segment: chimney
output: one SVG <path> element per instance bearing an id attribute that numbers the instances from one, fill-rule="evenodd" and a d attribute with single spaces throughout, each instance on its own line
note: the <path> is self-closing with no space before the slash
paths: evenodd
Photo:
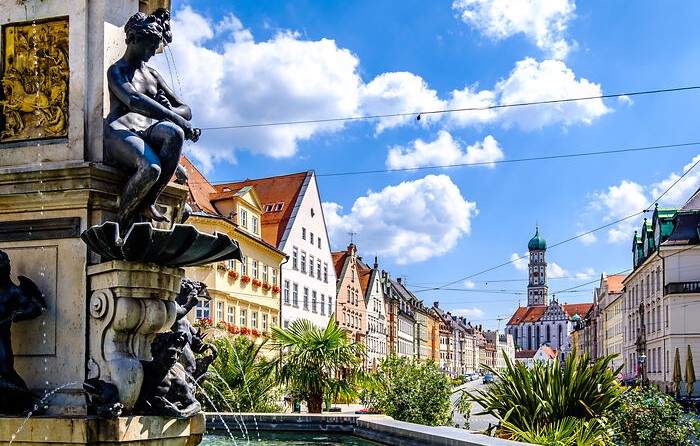
<path id="1" fill-rule="evenodd" d="M 433 305 L 435 305 L 433 306 L 439 308 L 439 301 L 435 301 Z"/>
<path id="2" fill-rule="evenodd" d="M 397 277 L 397 282 L 400 284 L 402 284 L 402 279 L 400 276 L 398 279 Z"/>

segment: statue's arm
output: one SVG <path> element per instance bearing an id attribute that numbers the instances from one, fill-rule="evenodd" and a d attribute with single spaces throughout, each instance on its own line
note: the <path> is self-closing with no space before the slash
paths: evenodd
<path id="1" fill-rule="evenodd" d="M 171 107 L 171 110 L 187 120 L 191 120 L 192 116 L 191 109 L 181 100 L 164 80 L 158 71 L 149 67 L 151 73 L 158 83 L 158 87 L 163 93 L 170 103 Z"/>
<path id="2" fill-rule="evenodd" d="M 155 100 L 144 94 L 136 90 L 128 77 L 119 68 L 117 64 L 113 64 L 108 70 L 107 75 L 109 89 L 130 111 L 159 120 L 168 120 L 181 127 L 185 133 L 185 136 L 190 140 L 193 134 L 193 129 L 189 121 L 173 111 L 165 107 Z"/>

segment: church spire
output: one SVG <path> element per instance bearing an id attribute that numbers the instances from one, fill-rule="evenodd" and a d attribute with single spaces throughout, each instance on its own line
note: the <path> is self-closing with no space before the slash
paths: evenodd
<path id="1" fill-rule="evenodd" d="M 528 307 L 539 306 L 548 306 L 547 268 L 546 255 L 546 241 L 539 234 L 539 228 L 537 225 L 535 234 L 528 243 L 529 258 L 528 267 L 529 280 L 528 287 Z"/>

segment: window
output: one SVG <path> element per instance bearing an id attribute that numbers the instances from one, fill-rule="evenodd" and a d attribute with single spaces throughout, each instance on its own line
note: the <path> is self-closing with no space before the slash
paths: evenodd
<path id="1" fill-rule="evenodd" d="M 241 275 L 247 275 L 247 256 L 242 256 L 241 265 Z"/>
<path id="2" fill-rule="evenodd" d="M 235 324 L 235 309 L 233 306 L 229 306 L 227 309 L 227 322 L 231 324 Z"/>
<path id="3" fill-rule="evenodd" d="M 277 285 L 277 269 L 273 267 L 271 268 L 272 280 L 272 285 Z"/>
<path id="4" fill-rule="evenodd" d="M 258 218 L 254 216 L 253 216 L 251 220 L 252 220 L 252 232 L 256 234 L 258 233 Z"/>
<path id="5" fill-rule="evenodd" d="M 267 330 L 267 316 L 266 314 L 262 314 L 261 319 L 261 329 L 263 330 Z"/>
<path id="6" fill-rule="evenodd" d="M 321 260 L 319 258 L 317 261 L 317 279 L 320 280 L 321 280 L 322 276 L 321 264 Z"/>
<path id="7" fill-rule="evenodd" d="M 283 206 L 283 202 L 282 202 L 275 204 L 275 209 L 273 210 L 278 211 L 280 211 L 281 210 Z"/>
<path id="8" fill-rule="evenodd" d="M 257 328 L 257 312 L 251 312 L 251 327 L 253 328 Z"/>
<path id="9" fill-rule="evenodd" d="M 314 236 L 313 232 L 310 232 L 310 244 L 313 245 L 314 245 Z"/>
<path id="10" fill-rule="evenodd" d="M 228 259 L 227 264 L 228 269 L 233 270 L 235 270 L 235 261 L 233 260 L 229 260 Z"/>
<path id="11" fill-rule="evenodd" d="M 276 317 L 273 316 L 271 320 L 271 326 L 275 326 L 277 325 L 277 321 Z M 288 326 L 288 322 L 287 321 L 286 326 Z"/>
<path id="12" fill-rule="evenodd" d="M 240 316 L 239 323 L 241 327 L 246 326 L 247 320 L 246 311 L 245 309 L 241 309 L 240 312 Z"/>
<path id="13" fill-rule="evenodd" d="M 292 267 L 294 270 L 298 270 L 298 249 L 295 245 L 295 247 L 293 247 L 292 262 Z"/>
<path id="14" fill-rule="evenodd" d="M 200 300 L 196 307 L 196 318 L 199 319 L 209 319 L 210 317 L 210 301 L 206 300 Z"/>
<path id="15" fill-rule="evenodd" d="M 314 275 L 314 258 L 315 257 L 311 256 L 309 258 L 309 274 L 312 278 Z"/>
<path id="16" fill-rule="evenodd" d="M 300 260 L 301 266 L 301 273 L 306 273 L 306 253 L 303 251 L 301 251 L 301 256 Z"/>
<path id="17" fill-rule="evenodd" d="M 257 279 L 258 277 L 258 261 L 256 260 L 252 260 L 251 267 L 252 265 L 252 274 L 253 278 Z"/>
<path id="18" fill-rule="evenodd" d="M 317 293 L 314 289 L 314 291 L 312 291 L 312 311 L 313 313 L 317 313 Z"/>
<path id="19" fill-rule="evenodd" d="M 268 282 L 268 267 L 266 264 L 262 264 L 262 281 L 264 282 Z"/>
<path id="20" fill-rule="evenodd" d="M 331 315 L 333 313 L 332 308 L 332 298 L 329 294 L 328 299 L 328 314 Z"/>
<path id="21" fill-rule="evenodd" d="M 298 284 L 296 283 L 294 283 L 292 287 L 292 303 L 293 307 L 297 307 L 298 309 Z"/>
<path id="22" fill-rule="evenodd" d="M 306 228 L 304 227 L 302 227 L 302 239 L 305 240 L 306 240 Z"/>
<path id="23" fill-rule="evenodd" d="M 317 245 L 320 250 L 321 248 L 321 239 L 319 236 L 317 239 Z"/>
<path id="24" fill-rule="evenodd" d="M 284 323 L 284 327 L 285 329 L 288 328 L 289 324 L 289 320 L 286 320 L 285 318 Z"/>
<path id="25" fill-rule="evenodd" d="M 240 212 L 240 218 L 241 226 L 243 227 L 247 227 L 247 211 L 243 209 L 241 209 Z"/>
<path id="26" fill-rule="evenodd" d="M 321 294 L 320 307 L 320 313 L 323 315 L 325 315 L 325 295 L 323 294 Z"/>
<path id="27" fill-rule="evenodd" d="M 308 287 L 304 287 L 303 292 L 303 300 L 304 298 L 303 305 L 304 303 L 303 309 L 308 311 L 309 307 L 309 291 Z"/>
<path id="28" fill-rule="evenodd" d="M 328 264 L 324 262 L 323 273 L 323 275 L 324 279 L 323 279 L 325 283 L 328 283 Z"/>
<path id="29" fill-rule="evenodd" d="M 267 204 L 265 210 L 265 212 L 271 212 L 273 209 L 273 204 Z"/>
<path id="30" fill-rule="evenodd" d="M 223 313 L 224 315 L 223 308 L 223 302 L 217 302 L 217 310 L 216 317 L 217 315 L 216 322 L 223 321 L 224 319 Z"/>
<path id="31" fill-rule="evenodd" d="M 290 303 L 290 284 L 289 280 L 285 280 L 284 283 L 283 292 L 284 304 L 289 305 Z"/>

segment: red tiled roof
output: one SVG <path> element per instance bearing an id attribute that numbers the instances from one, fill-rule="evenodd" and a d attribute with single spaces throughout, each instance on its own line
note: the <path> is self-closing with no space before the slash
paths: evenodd
<path id="1" fill-rule="evenodd" d="M 585 318 L 586 316 L 593 307 L 593 303 L 584 303 L 582 304 L 574 304 L 562 305 L 565 312 L 570 318 L 577 314 L 582 318 Z"/>
<path id="2" fill-rule="evenodd" d="M 372 273 L 373 269 L 358 268 L 358 272 L 360 280 L 361 288 L 364 294 L 368 296 L 369 289 L 371 285 L 370 280 Z"/>
<path id="3" fill-rule="evenodd" d="M 515 358 L 517 358 L 522 359 L 533 358 L 536 352 L 536 350 L 519 350 L 515 352 Z"/>
<path id="4" fill-rule="evenodd" d="M 194 165 L 190 162 L 188 158 L 182 155 L 180 162 L 185 168 L 189 175 L 188 186 L 189 190 L 188 199 L 188 203 L 195 212 L 199 211 L 215 215 L 220 215 L 210 201 L 210 195 L 216 192 L 216 190 Z"/>
<path id="5" fill-rule="evenodd" d="M 507 325 L 514 325 L 519 324 L 525 322 L 535 322 L 539 320 L 545 312 L 547 308 L 546 306 L 535 306 L 530 308 L 526 307 L 519 307 L 511 318 Z"/>
<path id="6" fill-rule="evenodd" d="M 554 359 L 557 357 L 557 353 L 550 347 L 546 345 L 542 345 L 540 348 L 541 350 L 551 358 Z"/>
<path id="7" fill-rule="evenodd" d="M 628 275 L 607 275 L 607 281 L 608 293 L 615 294 L 622 293 L 624 286 L 622 283 L 627 276 Z"/>
<path id="8" fill-rule="evenodd" d="M 343 267 L 345 264 L 346 259 L 349 254 L 347 251 L 342 251 L 340 252 L 332 252 L 332 258 L 337 278 L 342 281 L 341 275 Z"/>
<path id="9" fill-rule="evenodd" d="M 267 178 L 224 184 L 214 186 L 218 193 L 223 192 L 225 188 L 231 189 L 232 193 L 245 186 L 253 186 L 262 205 L 284 203 L 281 211 L 264 212 L 261 217 L 261 230 L 262 238 L 279 247 L 282 237 L 293 212 L 295 204 L 305 180 L 309 172 L 301 172 L 293 174 Z"/>

